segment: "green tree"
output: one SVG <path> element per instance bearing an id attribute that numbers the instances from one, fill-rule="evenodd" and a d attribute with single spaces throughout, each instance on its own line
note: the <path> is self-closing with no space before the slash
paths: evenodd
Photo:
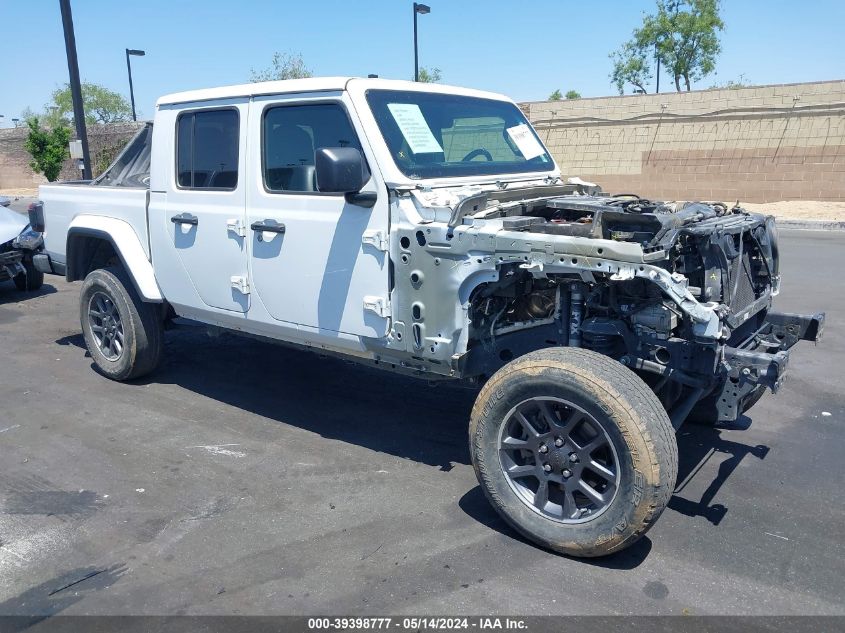
<path id="1" fill-rule="evenodd" d="M 277 80 L 286 80 L 312 77 L 313 73 L 306 65 L 301 53 L 285 52 L 277 52 L 273 55 L 270 66 L 260 71 L 251 70 L 250 82 L 259 82 Z"/>
<path id="2" fill-rule="evenodd" d="M 560 89 L 556 89 L 555 91 L 550 94 L 547 100 L 550 101 L 558 101 L 562 99 L 563 97 L 562 93 L 561 93 Z"/>
<path id="3" fill-rule="evenodd" d="M 570 90 L 565 94 L 565 98 L 568 100 L 580 99 L 582 95 L 578 92 L 574 90 Z"/>
<path id="4" fill-rule="evenodd" d="M 624 44 L 617 50 L 611 53 L 610 57 L 613 61 L 613 69 L 610 75 L 611 82 L 615 85 L 620 95 L 624 94 L 625 86 L 631 84 L 643 93 L 648 92 L 645 87 L 652 77 L 651 68 L 644 49 L 639 47 L 634 42 L 630 41 Z"/>
<path id="5" fill-rule="evenodd" d="M 430 70 L 422 66 L 419 70 L 419 82 L 428 83 L 435 83 L 440 82 L 442 78 L 442 74 L 440 68 L 433 68 Z"/>
<path id="6" fill-rule="evenodd" d="M 610 77 L 621 93 L 626 83 L 630 83 L 645 91 L 644 85 L 650 76 L 650 58 L 656 56 L 672 76 L 678 92 L 682 91 L 681 81 L 687 91 L 691 90 L 691 84 L 714 72 L 716 59 L 721 49 L 719 34 L 725 27 L 719 13 L 719 0 L 657 0 L 657 14 L 644 16 L 642 27 L 634 30 L 632 39 L 611 55 L 614 60 L 614 69 Z"/>
<path id="7" fill-rule="evenodd" d="M 101 85 L 84 81 L 81 86 L 84 111 L 87 125 L 132 121 L 132 113 L 131 106 L 121 94 L 110 90 Z M 69 83 L 53 91 L 52 98 L 52 103 L 48 105 L 43 120 L 50 127 L 66 126 L 74 125 L 72 96 Z"/>
<path id="8" fill-rule="evenodd" d="M 67 127 L 60 125 L 48 130 L 41 127 L 37 117 L 31 117 L 26 121 L 30 131 L 23 147 L 33 156 L 29 166 L 37 173 L 42 173 L 51 183 L 58 178 L 65 160 L 69 157 L 68 144 L 71 137 L 71 132 Z"/>

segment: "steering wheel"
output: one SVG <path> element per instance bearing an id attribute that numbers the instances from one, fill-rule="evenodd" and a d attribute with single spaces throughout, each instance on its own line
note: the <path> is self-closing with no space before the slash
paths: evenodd
<path id="1" fill-rule="evenodd" d="M 483 148 L 478 148 L 469 152 L 462 160 L 462 162 L 468 162 L 479 156 L 483 156 L 488 162 L 492 162 L 493 160 L 492 154 L 487 150 Z"/>

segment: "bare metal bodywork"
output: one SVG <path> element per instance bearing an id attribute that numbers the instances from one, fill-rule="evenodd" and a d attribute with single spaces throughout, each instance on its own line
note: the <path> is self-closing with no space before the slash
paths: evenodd
<path id="1" fill-rule="evenodd" d="M 394 320 L 387 339 L 369 342 L 377 361 L 392 368 L 445 377 L 483 379 L 510 360 L 536 348 L 561 345 L 591 348 L 613 356 L 636 371 L 659 391 L 677 426 L 699 401 L 719 394 L 714 414 L 723 421 L 737 418 L 744 400 L 757 388 L 778 389 L 785 374 L 789 348 L 801 339 L 817 340 L 821 333 L 824 315 L 787 315 L 771 312 L 772 301 L 779 291 L 777 239 L 772 218 L 721 205 L 655 203 L 630 197 L 616 198 L 570 185 L 544 184 L 517 190 L 493 187 L 446 191 L 406 190 L 392 196 L 390 250 L 394 268 L 390 310 Z M 636 222 L 647 215 L 654 228 L 651 244 L 639 243 L 625 231 L 613 230 L 613 221 L 601 225 L 600 211 L 616 206 L 614 221 Z M 700 262 L 697 285 L 690 282 L 693 271 L 677 271 L 678 249 L 684 240 L 688 249 L 711 243 L 712 253 L 692 253 Z M 640 289 L 625 307 L 601 306 L 602 296 L 616 297 L 636 284 Z M 562 210 L 578 218 L 555 226 L 554 217 Z M 456 212 L 467 199 L 475 206 L 456 220 Z M 720 241 L 738 248 L 728 254 Z M 547 232 L 550 226 L 562 229 L 558 234 Z M 736 297 L 738 286 L 749 296 Z"/>

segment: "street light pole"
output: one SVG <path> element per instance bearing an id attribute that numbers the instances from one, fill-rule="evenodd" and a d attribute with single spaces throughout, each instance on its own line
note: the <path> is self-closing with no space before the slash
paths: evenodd
<path id="1" fill-rule="evenodd" d="M 88 142 L 80 80 L 70 0 L 59 0 L 62 18 L 68 64 L 70 84 L 77 137 L 81 142 L 83 155 L 83 179 L 88 180 L 92 179 Z"/>
<path id="2" fill-rule="evenodd" d="M 126 48 L 126 59 L 128 74 L 133 121 L 137 121 L 134 97 L 134 93 L 131 69 L 130 56 L 144 56 L 146 51 Z"/>
<path id="3" fill-rule="evenodd" d="M 655 40 L 655 47 L 656 69 L 656 87 L 655 94 L 659 93 L 660 73 L 660 58 L 658 52 L 658 44 Z"/>
<path id="4" fill-rule="evenodd" d="M 419 82 L 418 46 L 417 27 L 417 15 L 420 14 L 422 15 L 430 13 L 430 7 L 424 4 L 413 2 L 413 9 L 414 53 L 414 62 L 415 66 L 414 79 L 415 82 Z"/>

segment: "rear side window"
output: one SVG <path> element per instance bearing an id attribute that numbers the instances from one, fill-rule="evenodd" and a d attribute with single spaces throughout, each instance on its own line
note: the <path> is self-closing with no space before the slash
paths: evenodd
<path id="1" fill-rule="evenodd" d="M 238 158 L 239 116 L 237 111 L 232 109 L 182 113 L 177 120 L 177 141 L 176 146 L 177 166 L 177 183 L 180 188 L 193 188 L 230 190 L 236 188 L 238 180 Z"/>
<path id="2" fill-rule="evenodd" d="M 276 106 L 266 109 L 263 119 L 263 144 L 262 161 L 265 186 L 269 191 L 316 192 L 315 161 L 315 150 L 322 148 L 353 147 L 361 151 L 361 146 L 344 109 L 339 104 L 325 103 L 320 104 Z"/>

